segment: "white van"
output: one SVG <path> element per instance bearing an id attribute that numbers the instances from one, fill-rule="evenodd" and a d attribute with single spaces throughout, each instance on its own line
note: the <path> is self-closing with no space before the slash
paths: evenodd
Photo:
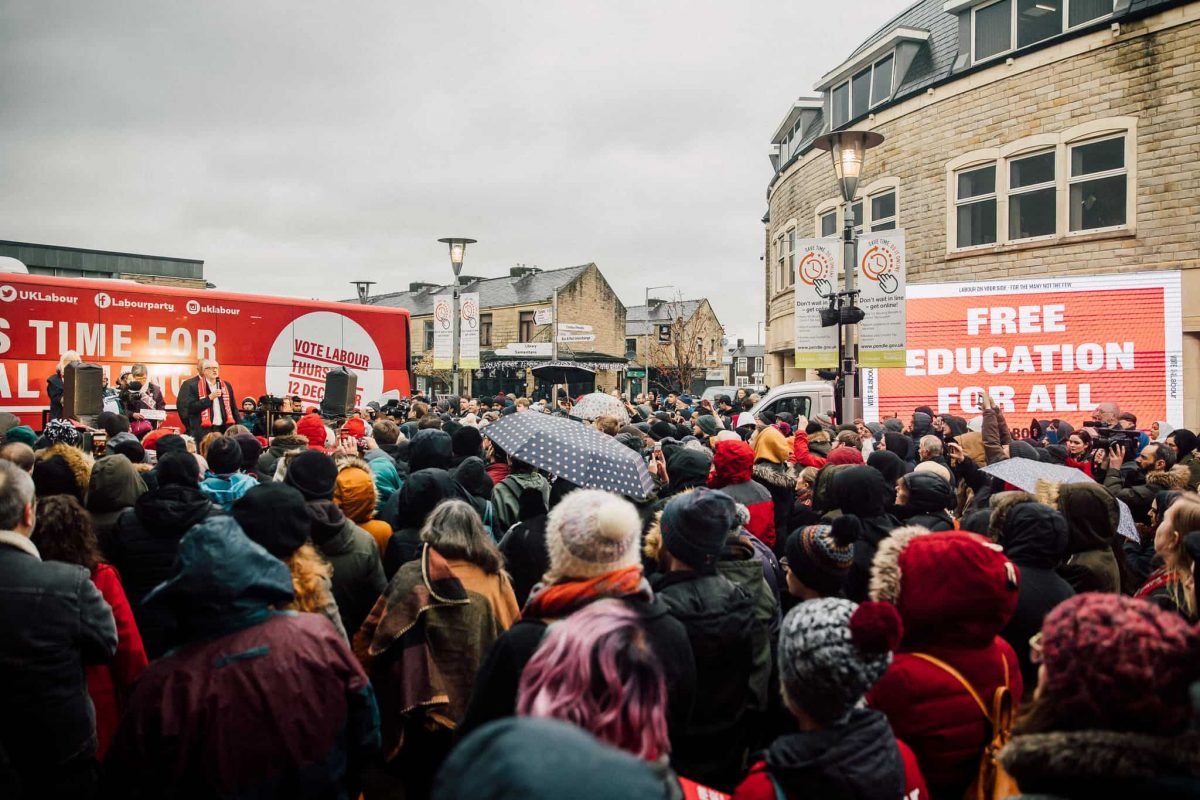
<path id="1" fill-rule="evenodd" d="M 835 415 L 836 401 L 832 383 L 820 381 L 806 381 L 783 384 L 771 389 L 754 407 L 751 412 L 757 418 L 762 411 L 769 410 L 776 414 L 789 412 L 795 420 L 802 416 L 810 420 L 815 413 Z"/>

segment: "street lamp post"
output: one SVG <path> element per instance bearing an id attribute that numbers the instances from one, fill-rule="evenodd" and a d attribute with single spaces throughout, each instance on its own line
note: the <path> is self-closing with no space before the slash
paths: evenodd
<path id="1" fill-rule="evenodd" d="M 840 315 L 844 336 L 841 370 L 843 383 L 839 422 L 846 425 L 856 417 L 857 351 L 857 320 L 852 310 L 856 293 L 857 261 L 857 237 L 854 230 L 853 200 L 862 174 L 866 151 L 882 143 L 884 137 L 876 132 L 847 130 L 831 133 L 814 140 L 814 146 L 831 153 L 843 201 L 844 284 L 843 295 L 850 308 L 843 307 Z"/>
<path id="2" fill-rule="evenodd" d="M 452 370 L 452 390 L 454 398 L 455 407 L 458 407 L 460 391 L 459 354 L 459 343 L 460 309 L 459 278 L 466 250 L 468 244 L 476 243 L 476 240 L 468 238 L 448 237 L 437 240 L 448 245 L 451 263 L 454 275 L 453 288 L 452 321 L 451 333 L 453 345 Z"/>

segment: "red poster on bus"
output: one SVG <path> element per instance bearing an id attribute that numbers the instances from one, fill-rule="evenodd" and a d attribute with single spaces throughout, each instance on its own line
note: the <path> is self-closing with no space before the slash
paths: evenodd
<path id="1" fill-rule="evenodd" d="M 1113 402 L 1136 415 L 1143 429 L 1155 420 L 1183 424 L 1181 295 L 1180 272 L 1156 272 L 989 282 L 909 285 L 907 299 L 907 348 L 905 369 L 863 370 L 864 415 L 868 421 L 898 415 L 905 418 L 918 406 L 929 405 L 934 411 L 969 418 L 979 414 L 979 393 L 985 390 L 1003 407 L 1012 425 L 1025 425 L 1031 420 L 1060 418 L 1075 424 L 1089 418 L 1099 402 Z"/>
<path id="2" fill-rule="evenodd" d="M 62 352 L 76 350 L 85 362 L 101 364 L 111 385 L 134 363 L 146 363 L 152 381 L 162 387 L 168 407 L 173 408 L 180 383 L 195 374 L 199 358 L 216 358 L 221 364 L 221 377 L 231 383 L 238 397 L 300 395 L 305 406 L 318 404 L 323 395 L 325 373 L 341 365 L 356 372 L 358 404 L 374 401 L 390 390 L 409 394 L 409 316 L 406 310 L 353 304 L 151 286 L 123 281 L 73 279 L 14 274 L 0 275 L 0 410 L 14 412 L 26 423 L 40 430 L 42 412 L 49 406 L 45 380 L 54 373 Z"/>

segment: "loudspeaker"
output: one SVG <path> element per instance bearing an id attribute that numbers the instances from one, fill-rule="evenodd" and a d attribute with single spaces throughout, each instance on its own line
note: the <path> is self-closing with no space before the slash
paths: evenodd
<path id="1" fill-rule="evenodd" d="M 64 376 L 63 412 L 65 417 L 78 420 L 86 416 L 95 416 L 103 411 L 103 372 L 100 365 L 75 362 L 65 367 Z"/>
<path id="2" fill-rule="evenodd" d="M 354 372 L 344 367 L 338 367 L 330 370 L 326 375 L 324 395 L 320 403 L 321 414 L 326 417 L 346 417 L 355 406 L 357 383 L 357 378 Z"/>

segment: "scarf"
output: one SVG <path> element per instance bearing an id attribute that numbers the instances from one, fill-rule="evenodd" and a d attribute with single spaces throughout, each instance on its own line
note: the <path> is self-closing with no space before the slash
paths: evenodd
<path id="1" fill-rule="evenodd" d="M 223 392 L 221 399 L 222 407 L 222 414 L 223 424 L 227 426 L 233 423 L 233 414 L 230 395 L 231 393 L 228 384 L 218 379 L 216 382 L 217 389 Z M 212 427 L 212 415 L 211 408 L 201 411 L 200 420 L 201 427 Z M 208 387 L 207 379 L 200 377 L 200 383 L 207 389 Z"/>
<path id="2" fill-rule="evenodd" d="M 564 617 L 598 599 L 634 597 L 648 601 L 654 596 L 649 584 L 643 575 L 641 565 L 633 565 L 592 578 L 577 580 L 568 580 L 547 585 L 542 583 L 535 586 L 522 612 L 522 618 L 548 621 Z"/>

